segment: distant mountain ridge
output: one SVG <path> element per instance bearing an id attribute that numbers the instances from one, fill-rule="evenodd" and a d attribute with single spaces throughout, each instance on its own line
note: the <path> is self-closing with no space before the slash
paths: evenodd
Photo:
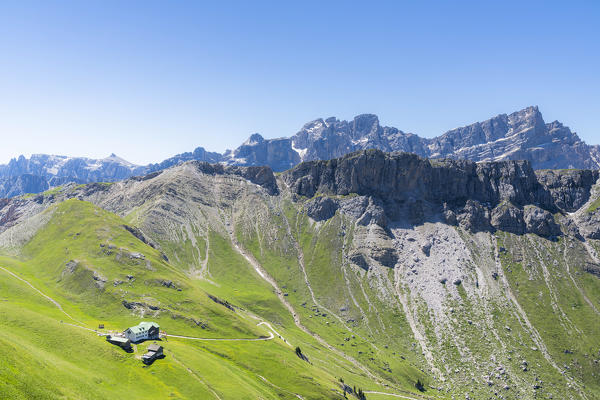
<path id="1" fill-rule="evenodd" d="M 388 152 L 399 151 L 413 153 L 423 157 L 436 158 L 466 159 L 476 161 L 529 160 L 534 169 L 596 169 L 600 167 L 599 147 L 588 145 L 566 126 L 559 122 L 545 123 L 538 107 L 533 106 L 508 115 L 502 114 L 488 120 L 452 130 L 432 139 L 423 138 L 411 133 L 406 133 L 394 127 L 381 126 L 376 115 L 368 114 L 359 115 L 352 121 L 341 121 L 334 118 L 318 119 L 305 124 L 301 130 L 289 139 L 264 140 L 261 136 L 256 134 L 247 142 L 232 152 L 225 153 L 223 162 L 238 165 L 268 165 L 277 171 L 288 169 L 300 162 L 337 158 L 354 151 L 372 148 Z"/>
<path id="2" fill-rule="evenodd" d="M 575 133 L 558 121 L 546 124 L 537 106 L 532 106 L 508 115 L 502 114 L 487 120 L 451 130 L 438 137 L 429 139 L 391 127 L 381 126 L 378 117 L 372 114 L 357 115 L 352 121 L 339 120 L 334 117 L 307 122 L 294 136 L 265 140 L 260 134 L 256 133 L 234 150 L 229 150 L 222 154 L 199 147 L 193 151 L 176 155 L 159 163 L 142 166 L 133 164 L 113 154 L 103 159 L 95 159 L 38 154 L 28 158 L 21 156 L 0 167 L 0 197 L 10 197 L 30 192 L 37 193 L 67 182 L 85 183 L 103 181 L 115 181 L 160 170 L 191 160 L 242 166 L 269 166 L 275 171 L 287 170 L 304 161 L 334 159 L 355 151 L 373 148 L 387 152 L 407 152 L 430 158 L 466 159 L 476 161 L 529 160 L 534 169 L 600 169 L 600 146 L 586 144 Z"/>
<path id="3" fill-rule="evenodd" d="M 42 177 L 50 180 L 56 178 L 68 178 L 75 181 L 88 182 L 96 181 L 105 179 L 114 180 L 120 180 L 136 174 L 145 172 L 146 167 L 135 165 L 113 154 L 103 159 L 93 159 L 82 157 L 71 157 L 55 155 L 35 154 L 28 158 L 21 156 L 11 160 L 8 164 L 0 165 L 0 178 L 16 177 L 26 174 L 30 174 Z"/>

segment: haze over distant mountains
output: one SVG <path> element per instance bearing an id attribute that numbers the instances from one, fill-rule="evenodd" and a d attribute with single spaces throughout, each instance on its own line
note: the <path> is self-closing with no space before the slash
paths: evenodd
<path id="1" fill-rule="evenodd" d="M 333 159 L 358 150 L 373 148 L 388 152 L 400 151 L 414 153 L 423 157 L 436 158 L 466 159 L 476 161 L 529 160 L 534 169 L 600 169 L 600 146 L 585 144 L 576 133 L 557 121 L 546 124 L 538 107 L 534 106 L 507 115 L 502 114 L 488 120 L 451 130 L 438 137 L 429 139 L 391 127 L 381 126 L 377 116 L 372 114 L 357 115 L 352 121 L 339 120 L 333 117 L 311 121 L 304 125 L 299 132 L 290 137 L 267 139 L 256 133 L 234 150 L 229 150 L 222 154 L 207 151 L 201 146 L 192 151 L 176 155 L 159 163 L 142 166 L 130 163 L 114 154 L 104 159 L 96 159 L 38 154 L 28 158 L 21 156 L 0 167 L 0 197 L 10 197 L 26 193 L 38 193 L 67 182 L 85 183 L 103 181 L 115 181 L 167 168 L 189 160 L 197 160 L 228 165 L 251 166 L 268 165 L 275 171 L 284 171 L 304 161 Z"/>

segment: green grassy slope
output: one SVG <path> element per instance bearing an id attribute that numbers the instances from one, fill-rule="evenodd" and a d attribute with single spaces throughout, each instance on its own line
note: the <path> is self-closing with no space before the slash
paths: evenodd
<path id="1" fill-rule="evenodd" d="M 585 262 L 589 262 L 585 248 L 579 241 L 563 238 L 555 242 L 530 235 L 519 237 L 507 234 L 501 234 L 501 243 L 507 250 L 501 254 L 502 266 L 516 298 L 541 336 L 551 357 L 564 375 L 581 383 L 581 389 L 594 398 L 600 398 L 600 365 L 597 361 L 600 357 L 600 315 L 598 311 L 598 293 L 600 293 L 600 280 L 584 271 Z M 556 381 L 557 370 L 546 367 L 537 372 L 548 382 Z M 528 357 L 540 358 L 539 351 L 529 351 Z M 553 390 L 560 391 L 560 386 Z"/>
<path id="2" fill-rule="evenodd" d="M 312 365 L 297 357 L 292 346 L 279 338 L 257 342 L 195 341 L 171 338 L 164 343 L 167 357 L 146 368 L 137 358 L 144 352 L 145 345 L 139 345 L 132 355 L 109 344 L 93 332 L 67 324 L 73 322 L 52 303 L 23 282 L 3 271 L 0 275 L 0 323 L 2 327 L 0 373 L 0 398 L 105 398 L 128 395 L 132 398 L 190 398 L 255 399 L 295 398 L 298 393 L 305 399 L 340 398 L 336 372 L 354 367 L 330 354 L 306 335 L 292 328 L 278 330 L 292 345 L 300 345 L 311 358 Z M 159 252 L 139 240 L 123 227 L 125 220 L 85 202 L 70 200 L 58 205 L 51 219 L 24 248 L 19 259 L 4 257 L 0 260 L 2 266 L 28 281 L 45 294 L 56 300 L 80 325 L 92 328 L 103 322 L 108 329 L 121 329 L 145 319 L 157 321 L 167 333 L 212 338 L 255 338 L 269 335 L 265 326 L 257 326 L 256 314 L 264 312 L 276 327 L 287 327 L 291 318 L 275 302 L 275 296 L 259 279 L 245 276 L 253 271 L 213 236 L 214 279 L 220 282 L 216 285 L 191 280 L 179 269 L 166 262 Z M 239 308 L 233 311 L 208 299 L 208 288 L 213 296 L 226 297 Z M 136 311 L 125 308 L 122 301 L 141 304 Z M 171 281 L 179 290 L 164 286 L 164 281 Z M 136 253 L 143 254 L 143 258 L 131 257 Z M 325 370 L 329 364 L 340 365 Z"/>

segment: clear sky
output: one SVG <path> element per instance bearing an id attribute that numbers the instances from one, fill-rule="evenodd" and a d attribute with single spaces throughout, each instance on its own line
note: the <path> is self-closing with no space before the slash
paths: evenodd
<path id="1" fill-rule="evenodd" d="M 135 163 L 155 162 L 201 145 L 214 152 L 236 147 L 254 131 L 268 138 L 293 135 L 304 123 L 316 118 L 332 116 L 347 120 L 360 113 L 377 113 L 382 123 L 430 138 L 449 129 L 537 104 L 548 122 L 557 119 L 574 129 L 586 142 L 600 145 L 600 1 L 363 1 L 228 2 L 142 1 L 15 1 L 0 2 L 0 163 L 20 154 L 43 153 L 104 157 L 113 152 Z"/>

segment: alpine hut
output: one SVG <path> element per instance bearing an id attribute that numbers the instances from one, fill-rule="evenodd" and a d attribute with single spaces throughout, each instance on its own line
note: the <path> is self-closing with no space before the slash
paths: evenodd
<path id="1" fill-rule="evenodd" d="M 127 329 L 123 332 L 125 336 L 133 342 L 138 342 L 146 340 L 159 339 L 159 326 L 157 323 L 144 321 L 135 326 L 131 327 Z"/>

